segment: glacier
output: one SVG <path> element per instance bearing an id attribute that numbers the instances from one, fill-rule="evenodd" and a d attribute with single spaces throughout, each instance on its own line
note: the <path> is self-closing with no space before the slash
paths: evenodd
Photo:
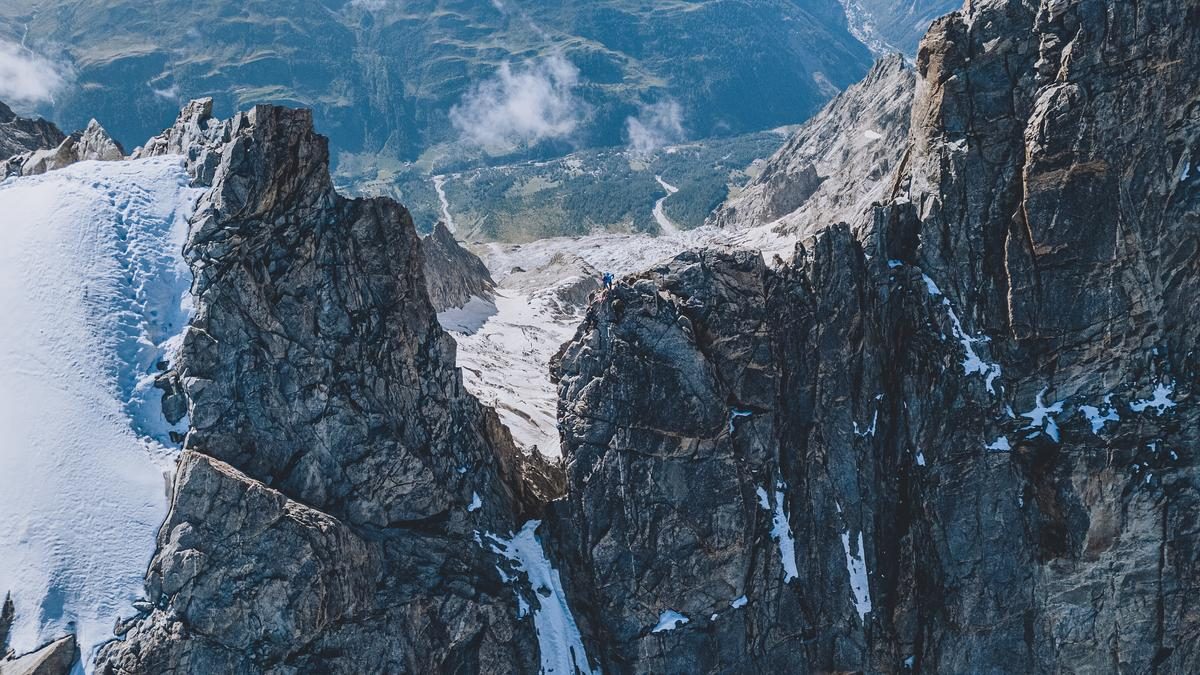
<path id="1" fill-rule="evenodd" d="M 8 179 L 0 183 L 0 372 L 0 534 L 0 593 L 11 591 L 17 612 L 10 647 L 21 653 L 68 632 L 76 632 L 86 665 L 98 644 L 112 638 L 115 620 L 133 613 L 131 603 L 143 595 L 142 578 L 154 548 L 155 534 L 167 511 L 167 493 L 176 451 L 169 433 L 186 430 L 186 419 L 174 427 L 163 418 L 154 376 L 171 355 L 191 314 L 191 275 L 182 254 L 188 218 L 200 190 L 192 188 L 178 156 L 131 161 L 81 163 L 39 176 Z"/>

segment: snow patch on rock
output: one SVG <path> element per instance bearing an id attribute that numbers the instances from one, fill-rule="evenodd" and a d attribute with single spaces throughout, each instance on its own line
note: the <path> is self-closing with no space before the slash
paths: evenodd
<path id="1" fill-rule="evenodd" d="M 784 582 L 789 583 L 799 575 L 795 555 L 795 545 L 792 531 L 785 508 L 784 499 L 784 484 L 780 481 L 776 486 L 774 512 L 773 510 L 771 535 L 778 543 L 784 575 Z M 756 490 L 761 508 L 771 511 L 768 492 L 760 485 Z"/>
<path id="2" fill-rule="evenodd" d="M 1047 406 L 1044 401 L 1044 395 L 1048 388 L 1044 388 L 1036 395 L 1035 407 L 1029 411 L 1020 415 L 1030 420 L 1030 424 L 1025 428 L 1031 430 L 1041 430 L 1055 442 L 1059 442 L 1060 438 L 1058 426 L 1053 416 L 1063 411 L 1064 401 L 1058 401 L 1051 405 Z"/>
<path id="3" fill-rule="evenodd" d="M 1118 422 L 1120 419 L 1115 406 L 1111 402 L 1113 395 L 1109 394 L 1103 400 L 1105 408 L 1102 411 L 1099 407 L 1087 405 L 1080 406 L 1079 411 L 1090 423 L 1094 434 L 1099 435 L 1103 430 L 1107 422 Z"/>
<path id="4" fill-rule="evenodd" d="M 965 354 L 962 364 L 965 375 L 977 373 L 984 377 L 987 390 L 992 394 L 996 393 L 994 382 L 1001 374 L 1001 366 L 997 363 L 988 362 L 982 359 L 975 349 L 975 344 L 990 342 L 989 337 L 974 337 L 967 334 L 949 299 L 940 290 L 935 282 L 927 275 L 923 275 L 929 294 L 935 297 L 942 297 L 942 303 L 945 307 L 951 322 L 951 328 L 955 338 L 963 347 Z"/>
<path id="5" fill-rule="evenodd" d="M 662 612 L 656 625 L 651 631 L 651 633 L 659 633 L 673 630 L 690 622 L 689 618 L 673 610 L 667 610 Z"/>
<path id="6" fill-rule="evenodd" d="M 1131 410 L 1137 413 L 1142 413 L 1149 409 L 1155 409 L 1160 417 L 1167 409 L 1175 407 L 1176 404 L 1170 397 L 1174 390 L 1173 384 L 1165 384 L 1159 383 L 1150 398 L 1136 401 L 1130 403 Z"/>
<path id="7" fill-rule="evenodd" d="M 850 532 L 846 531 L 841 536 L 845 554 L 850 586 L 853 594 L 855 606 L 861 620 L 865 620 L 865 616 L 872 611 L 872 606 L 865 555 L 863 535 L 860 530 L 857 539 L 857 552 L 852 551 Z"/>
<path id="8" fill-rule="evenodd" d="M 1008 438 L 1005 436 L 999 436 L 991 443 L 985 446 L 986 449 L 992 452 L 1010 452 L 1012 448 Z"/>

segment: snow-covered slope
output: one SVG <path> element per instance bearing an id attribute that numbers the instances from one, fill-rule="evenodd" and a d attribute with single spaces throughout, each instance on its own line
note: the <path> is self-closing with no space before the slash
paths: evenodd
<path id="1" fill-rule="evenodd" d="M 76 631 L 87 664 L 91 648 L 111 637 L 115 619 L 132 614 L 131 602 L 142 595 L 142 578 L 166 509 L 167 480 L 174 452 L 153 380 L 160 362 L 168 358 L 173 341 L 188 321 L 191 274 L 181 258 L 187 216 L 199 192 L 191 188 L 177 156 L 124 162 L 85 162 L 41 176 L 11 179 L 0 184 L 0 406 L 0 591 L 11 590 L 17 611 L 11 645 L 20 653 L 67 632 Z"/>

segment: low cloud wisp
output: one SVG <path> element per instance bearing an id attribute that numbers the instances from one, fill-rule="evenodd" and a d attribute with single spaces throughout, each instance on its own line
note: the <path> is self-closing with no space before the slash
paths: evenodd
<path id="1" fill-rule="evenodd" d="M 53 101 L 54 94 L 64 85 L 64 79 L 58 67 L 50 60 L 32 53 L 16 43 L 0 40 L 0 100 L 17 105 L 29 105 Z"/>
<path id="2" fill-rule="evenodd" d="M 636 117 L 632 116 L 626 119 L 626 133 L 629 149 L 637 155 L 649 155 L 661 147 L 684 140 L 683 114 L 681 105 L 671 98 L 659 102 L 643 106 Z"/>
<path id="3" fill-rule="evenodd" d="M 562 56 L 552 56 L 515 67 L 507 63 L 502 65 L 495 76 L 477 85 L 465 95 L 461 103 L 450 110 L 450 120 L 459 133 L 463 142 L 481 148 L 490 154 L 502 154 L 548 140 L 562 140 L 570 138 L 587 118 L 591 108 L 574 94 L 580 82 L 580 71 Z"/>

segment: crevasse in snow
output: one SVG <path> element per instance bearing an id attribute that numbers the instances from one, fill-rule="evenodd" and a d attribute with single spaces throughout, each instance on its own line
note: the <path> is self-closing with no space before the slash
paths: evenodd
<path id="1" fill-rule="evenodd" d="M 111 637 L 115 619 L 132 613 L 131 603 L 142 595 L 142 578 L 167 506 L 167 482 L 175 452 L 168 439 L 172 428 L 161 415 L 160 394 L 152 385 L 160 362 L 169 360 L 190 315 L 190 272 L 181 257 L 188 218 L 200 191 L 191 188 L 177 156 L 124 162 L 85 162 L 39 176 L 7 179 L 0 188 L 0 316 L 0 443 L 0 592 L 11 590 L 16 608 L 11 647 L 23 652 L 64 633 L 75 631 L 88 665 L 92 649 Z"/>
<path id="2" fill-rule="evenodd" d="M 486 535 L 490 541 L 491 550 L 512 564 L 518 572 L 523 572 L 528 580 L 530 595 L 538 600 L 538 606 L 532 610 L 540 653 L 542 674 L 599 673 L 599 669 L 593 670 L 589 664 L 579 630 L 567 602 L 558 571 L 551 565 L 536 534 L 541 521 L 531 520 L 516 534 L 507 539 L 491 534 Z M 528 612 L 528 603 L 519 587 L 517 591 L 518 615 L 522 617 Z M 518 575 L 504 573 L 501 569 L 501 579 L 516 580 Z"/>

